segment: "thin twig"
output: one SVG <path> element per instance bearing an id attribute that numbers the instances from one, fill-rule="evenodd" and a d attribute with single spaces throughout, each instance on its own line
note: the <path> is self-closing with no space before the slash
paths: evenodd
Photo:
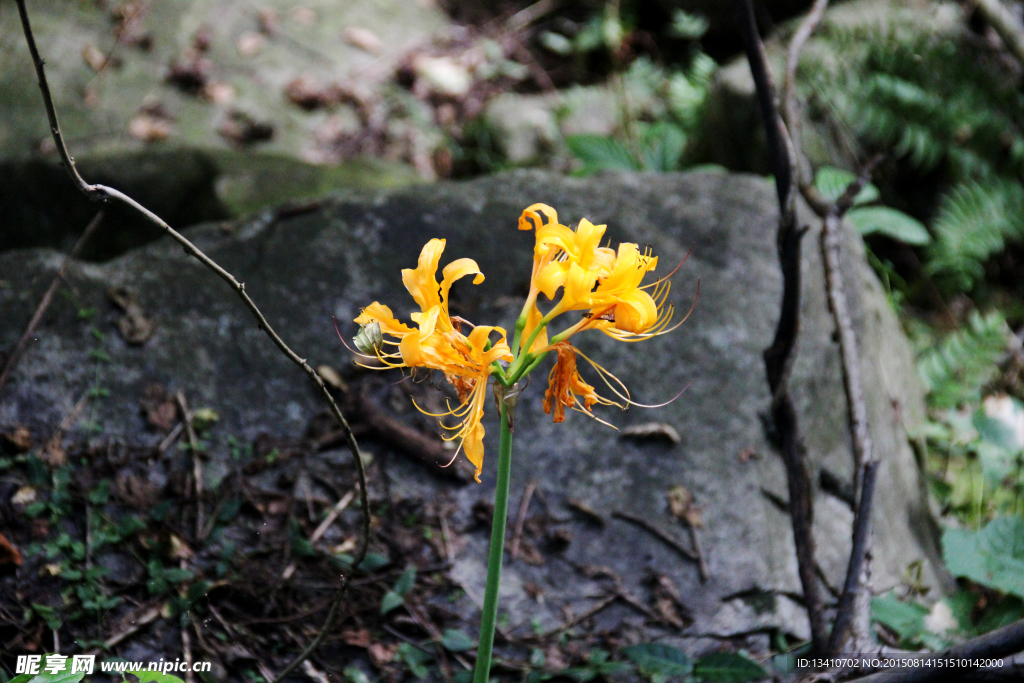
<path id="1" fill-rule="evenodd" d="M 203 471 L 200 457 L 198 440 L 193 423 L 193 418 L 184 393 L 179 391 L 175 397 L 187 435 L 193 462 L 193 470 L 194 488 L 196 499 L 196 517 L 195 522 L 197 539 L 202 538 L 204 528 L 202 499 L 203 495 Z"/>
<path id="2" fill-rule="evenodd" d="M 180 632 L 186 674 L 185 683 L 194 683 L 195 681 L 192 663 L 193 659 L 191 644 L 191 640 L 187 622 L 181 625 Z M 180 568 L 183 570 L 187 569 L 187 563 L 183 558 L 180 562 Z M 183 600 L 186 598 L 186 590 L 182 588 L 180 594 Z M 183 396 L 179 393 L 179 397 Z"/>
<path id="3" fill-rule="evenodd" d="M 654 535 L 672 548 L 681 555 L 687 559 L 695 562 L 699 562 L 699 556 L 683 546 L 674 538 L 669 534 L 653 524 L 642 518 L 631 514 L 620 511 L 613 511 L 611 516 L 629 522 L 640 527 Z"/>
<path id="4" fill-rule="evenodd" d="M 536 482 L 530 482 L 526 486 L 522 497 L 520 503 L 513 535 L 510 546 L 510 561 L 513 562 L 517 559 L 527 513 L 533 494 L 537 487 Z"/>
<path id="5" fill-rule="evenodd" d="M 780 210 L 779 226 L 776 241 L 783 278 L 783 294 L 779 320 L 772 344 L 763 354 L 768 382 L 772 397 L 771 415 L 781 438 L 782 453 L 786 469 L 790 509 L 799 574 L 811 629 L 812 647 L 815 652 L 823 652 L 827 644 L 827 628 L 818 581 L 815 572 L 815 545 L 813 533 L 813 496 L 811 478 L 795 409 L 787 386 L 798 341 L 801 286 L 801 241 L 805 230 L 798 228 L 793 187 L 795 156 L 792 142 L 777 111 L 775 92 L 764 49 L 758 30 L 751 0 L 736 0 L 737 15 L 764 122 Z"/>
<path id="6" fill-rule="evenodd" d="M 101 209 L 88 224 L 71 251 L 65 258 L 58 273 L 54 278 L 21 336 L 5 362 L 0 373 L 0 390 L 5 385 L 17 361 L 20 357 L 49 306 L 61 283 L 72 260 L 77 258 L 88 239 L 95 231 L 102 222 L 105 213 Z"/>
<path id="7" fill-rule="evenodd" d="M 35 42 L 24 0 L 15 0 L 28 47 L 31 54 L 54 142 L 68 175 L 81 192 L 94 201 L 116 200 L 135 210 L 181 244 L 186 254 L 194 257 L 228 284 L 242 300 L 257 321 L 258 328 L 263 331 L 286 357 L 301 368 L 317 386 L 345 434 L 357 471 L 360 487 L 360 501 L 363 518 L 359 543 L 352 566 L 357 568 L 366 555 L 370 533 L 370 517 L 365 468 L 360 450 L 347 420 L 322 380 L 312 367 L 283 341 L 245 291 L 244 283 L 238 282 L 233 276 L 155 214 L 120 191 L 103 185 L 89 185 L 80 175 L 66 147 L 59 125 L 53 101 L 45 75 L 44 64 Z M 351 572 L 346 572 L 342 576 L 325 623 L 306 649 L 274 679 L 273 683 L 278 683 L 290 674 L 319 646 L 333 622 L 345 593 Z"/>
<path id="8" fill-rule="evenodd" d="M 790 42 L 784 79 L 782 116 L 793 146 L 797 182 L 800 186 L 811 183 L 810 169 L 802 153 L 802 128 L 796 93 L 796 77 L 801 53 L 806 43 L 819 24 L 828 5 L 829 0 L 815 0 L 814 4 L 805 17 Z"/>
<path id="9" fill-rule="evenodd" d="M 710 577 L 710 573 L 696 527 L 692 524 L 686 521 L 686 525 L 689 531 L 691 542 L 698 559 L 698 568 L 701 581 L 704 584 Z"/>
<path id="10" fill-rule="evenodd" d="M 126 624 L 126 627 L 108 638 L 102 645 L 105 650 L 112 648 L 141 629 L 145 626 L 154 621 L 160 616 L 162 606 L 159 604 L 154 605 L 143 605 L 134 612 L 126 616 L 121 622 Z M 99 650 L 90 650 L 85 654 L 96 654 Z"/>
<path id="11" fill-rule="evenodd" d="M 309 538 L 311 545 L 315 545 L 344 509 L 346 509 L 353 499 L 355 495 L 356 491 L 354 490 L 349 492 L 344 496 L 334 505 L 329 513 L 313 532 Z M 287 579 L 291 577 L 298 565 L 293 561 L 286 568 L 282 574 L 282 579 Z"/>

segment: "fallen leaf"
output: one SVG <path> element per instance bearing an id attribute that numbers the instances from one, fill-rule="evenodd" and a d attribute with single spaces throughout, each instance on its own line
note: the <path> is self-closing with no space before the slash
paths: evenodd
<path id="1" fill-rule="evenodd" d="M 180 560 L 187 560 L 192 558 L 194 553 L 185 542 L 179 537 L 172 533 L 168 539 L 168 553 L 169 557 Z"/>
<path id="2" fill-rule="evenodd" d="M 243 57 L 248 58 L 256 56 L 264 49 L 266 42 L 266 38 L 264 34 L 254 31 L 247 31 L 240 36 L 236 45 L 238 53 Z"/>
<path id="3" fill-rule="evenodd" d="M 678 591 L 674 584 L 668 576 L 663 574 L 656 574 L 651 580 L 655 611 L 667 622 L 678 628 L 684 628 L 689 620 L 688 612 L 680 599 Z"/>
<path id="4" fill-rule="evenodd" d="M 143 113 L 135 116 L 129 121 L 128 128 L 129 135 L 136 139 L 149 143 L 167 139 L 172 131 L 171 123 L 167 120 Z"/>
<path id="5" fill-rule="evenodd" d="M 203 86 L 201 94 L 204 98 L 213 103 L 218 105 L 225 106 L 229 105 L 235 100 L 235 90 L 229 83 L 222 81 L 210 81 Z"/>
<path id="6" fill-rule="evenodd" d="M 372 54 L 378 54 L 382 52 L 383 48 L 383 42 L 373 31 L 367 28 L 359 27 L 347 27 L 344 32 L 344 41 L 351 46 L 356 47 Z"/>
<path id="7" fill-rule="evenodd" d="M 123 315 L 117 319 L 116 325 L 122 337 L 129 345 L 141 345 L 150 339 L 155 332 L 155 324 L 145 314 L 135 295 L 124 287 L 111 287 L 107 292 L 108 296 L 118 308 L 122 309 Z"/>
<path id="8" fill-rule="evenodd" d="M 276 32 L 280 22 L 278 12 L 272 8 L 264 8 L 259 13 L 258 19 L 261 32 L 266 35 L 271 35 Z"/>
<path id="9" fill-rule="evenodd" d="M 366 629 L 352 630 L 341 632 L 341 638 L 343 642 L 351 646 L 365 648 L 369 647 L 372 641 L 370 631 Z"/>
<path id="10" fill-rule="evenodd" d="M 92 44 L 88 44 L 83 47 L 82 56 L 87 65 L 95 72 L 100 72 L 106 66 L 107 58 L 101 50 Z"/>
<path id="11" fill-rule="evenodd" d="M 0 533 L 0 565 L 7 565 L 12 564 L 16 566 L 21 566 L 22 562 L 22 556 L 18 549 L 8 540 L 4 534 Z"/>
<path id="12" fill-rule="evenodd" d="M 30 486 L 23 486 L 17 490 L 10 500 L 11 504 L 17 506 L 26 506 L 36 501 L 38 496 L 36 489 Z"/>
<path id="13" fill-rule="evenodd" d="M 398 648 L 397 644 L 387 646 L 381 643 L 373 643 L 368 646 L 367 650 L 372 662 L 378 669 L 382 669 L 388 664 L 393 661 Z"/>
<path id="14" fill-rule="evenodd" d="M 535 545 L 527 541 L 521 541 L 519 552 L 519 558 L 526 563 L 533 566 L 540 566 L 544 565 L 546 561 L 544 557 L 540 552 Z"/>
<path id="15" fill-rule="evenodd" d="M 678 519 L 695 528 L 703 528 L 702 509 L 694 505 L 694 499 L 692 493 L 682 485 L 678 485 L 668 491 L 667 498 L 671 513 Z"/>
<path id="16" fill-rule="evenodd" d="M 27 427 L 20 425 L 11 431 L 7 432 L 0 436 L 0 440 L 7 449 L 17 454 L 25 453 L 31 449 L 33 444 L 31 433 Z"/>
<path id="17" fill-rule="evenodd" d="M 638 440 L 655 440 L 667 441 L 673 444 L 677 444 L 681 442 L 681 438 L 677 430 L 670 425 L 664 423 L 652 422 L 648 422 L 623 429 L 620 433 L 620 438 L 632 438 Z"/>
<path id="18" fill-rule="evenodd" d="M 599 513 L 591 507 L 579 500 L 573 498 L 569 498 L 564 502 L 567 506 L 583 515 L 590 521 L 603 528 L 607 523 L 606 519 Z"/>
<path id="19" fill-rule="evenodd" d="M 299 76 L 288 83 L 285 89 L 285 95 L 292 103 L 308 111 L 328 106 L 340 100 L 340 91 L 335 87 L 321 85 L 309 76 Z"/>
<path id="20" fill-rule="evenodd" d="M 271 124 L 257 121 L 249 115 L 239 110 L 232 110 L 217 129 L 218 134 L 239 146 L 245 146 L 253 143 L 267 141 L 273 138 L 275 128 Z"/>
<path id="21" fill-rule="evenodd" d="M 44 565 L 44 566 L 40 572 L 40 574 L 47 574 L 51 576 L 58 576 L 61 572 L 62 568 L 60 564 L 54 563 Z"/>

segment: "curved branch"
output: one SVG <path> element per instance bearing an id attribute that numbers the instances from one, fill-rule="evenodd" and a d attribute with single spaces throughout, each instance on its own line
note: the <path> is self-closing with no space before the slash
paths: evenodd
<path id="1" fill-rule="evenodd" d="M 238 295 L 257 321 L 258 326 L 287 358 L 297 365 L 316 384 L 342 429 L 356 465 L 359 480 L 362 521 L 359 543 L 352 566 L 353 572 L 365 558 L 369 539 L 370 516 L 365 468 L 359 447 L 348 422 L 323 381 L 308 363 L 291 349 L 276 332 L 247 293 L 242 283 L 154 213 L 120 191 L 103 185 L 91 185 L 84 180 L 78 171 L 64 141 L 44 70 L 44 64 L 35 42 L 24 0 L 15 0 L 28 47 L 32 57 L 50 126 L 51 134 L 66 171 L 79 190 L 93 201 L 116 200 L 135 210 L 183 246 L 186 255 L 194 257 L 228 284 Z M 342 579 L 327 618 L 317 637 L 275 680 L 280 681 L 300 665 L 320 643 L 333 621 L 348 584 L 348 573 Z"/>

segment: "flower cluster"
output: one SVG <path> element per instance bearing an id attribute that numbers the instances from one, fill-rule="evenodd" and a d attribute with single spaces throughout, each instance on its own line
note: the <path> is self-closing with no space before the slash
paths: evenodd
<path id="1" fill-rule="evenodd" d="M 566 407 L 594 416 L 590 409 L 596 404 L 625 406 L 632 403 L 623 384 L 572 346 L 571 336 L 593 328 L 621 341 L 639 341 L 668 332 L 674 309 L 666 302 L 670 287 L 667 277 L 642 286 L 646 274 L 656 268 L 659 259 L 632 243 L 621 243 L 617 250 L 600 246 L 606 227 L 581 220 L 575 230 L 559 223 L 556 210 L 541 203 L 526 208 L 519 220 L 519 230 L 535 230 L 535 245 L 530 290 L 510 345 L 504 328 L 470 324 L 449 314 L 449 295 L 453 282 L 472 274 L 477 285 L 485 279 L 476 262 L 464 257 L 444 266 L 440 285 L 435 278 L 446 240 L 432 238 L 422 250 L 417 268 L 402 270 L 403 282 L 421 309 L 410 316 L 415 328 L 398 321 L 387 306 L 374 301 L 354 321 L 363 327 L 355 342 L 363 353 L 372 354 L 387 367 L 420 367 L 443 372 L 458 394 L 459 406 L 434 417 L 454 417 L 459 423 L 455 426 L 441 425 L 452 433 L 447 439 L 460 439 L 463 451 L 476 468 L 477 481 L 482 470 L 484 429 L 482 422 L 488 377 L 509 388 L 530 372 L 552 351 L 557 355 L 542 405 L 557 423 L 564 420 Z M 577 355 L 590 362 L 621 403 L 600 396 L 577 372 Z M 580 321 L 551 336 L 547 328 L 555 318 L 572 311 L 583 311 Z M 538 304 L 540 294 L 553 303 L 545 314 Z M 461 327 L 472 327 L 467 336 Z"/>

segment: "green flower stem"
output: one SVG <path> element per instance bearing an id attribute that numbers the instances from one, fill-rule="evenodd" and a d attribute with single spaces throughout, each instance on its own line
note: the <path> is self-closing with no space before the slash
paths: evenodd
<path id="1" fill-rule="evenodd" d="M 508 408 L 503 400 L 501 406 L 500 438 L 498 460 L 498 476 L 495 494 L 494 511 L 480 637 L 474 674 L 473 683 L 488 683 L 491 664 L 497 611 L 498 593 L 502 565 L 507 516 L 511 463 L 511 431 L 509 427 Z"/>

